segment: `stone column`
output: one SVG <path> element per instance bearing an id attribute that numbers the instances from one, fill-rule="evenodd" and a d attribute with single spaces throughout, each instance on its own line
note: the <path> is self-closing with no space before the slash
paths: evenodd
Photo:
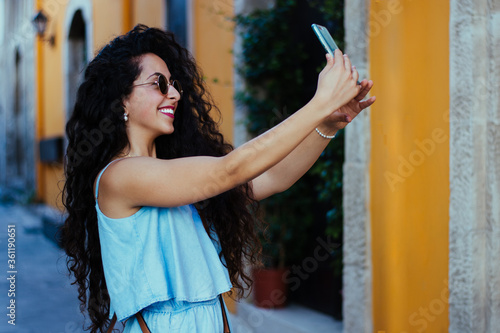
<path id="1" fill-rule="evenodd" d="M 475 1 L 461 0 L 450 0 L 450 166 L 449 277 L 450 301 L 449 308 L 450 332 L 500 332 L 500 129 L 500 96 L 499 91 L 500 63 L 500 5 L 498 1 L 479 0 Z"/>
<path id="2" fill-rule="evenodd" d="M 369 202 L 370 195 L 369 182 L 370 130 L 370 112 L 368 108 L 350 124 L 345 129 L 345 160 L 343 170 L 343 202 L 348 204 L 344 210 L 344 239 L 343 254 L 344 258 L 343 285 L 344 302 L 343 307 L 344 331 L 350 333 L 373 332 L 372 303 L 371 233 L 370 229 Z M 345 2 L 345 34 L 346 52 L 360 73 L 360 80 L 369 76 L 367 44 L 368 40 L 367 29 L 369 6 L 369 0 L 351 0 Z"/>

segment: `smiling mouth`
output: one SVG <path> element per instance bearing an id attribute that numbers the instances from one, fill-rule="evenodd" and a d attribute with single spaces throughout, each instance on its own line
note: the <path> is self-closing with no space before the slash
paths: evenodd
<path id="1" fill-rule="evenodd" d="M 174 118 L 174 109 L 169 107 L 165 108 L 158 109 L 161 113 L 166 115 L 172 118 Z"/>

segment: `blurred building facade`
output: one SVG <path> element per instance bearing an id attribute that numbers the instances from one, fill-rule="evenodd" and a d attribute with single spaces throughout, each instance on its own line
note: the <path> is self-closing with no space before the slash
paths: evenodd
<path id="1" fill-rule="evenodd" d="M 34 37 L 31 21 L 33 14 L 33 1 L 0 1 L 0 72 L 3 78 L 0 82 L 0 187 L 4 186 L 27 192 L 34 192 L 36 187 L 35 136 L 35 110 L 36 95 L 34 49 L 33 47 Z"/>

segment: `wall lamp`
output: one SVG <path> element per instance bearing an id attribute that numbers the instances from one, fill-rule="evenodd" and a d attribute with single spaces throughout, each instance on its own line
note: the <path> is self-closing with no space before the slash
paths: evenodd
<path id="1" fill-rule="evenodd" d="M 55 35 L 53 34 L 47 39 L 43 39 L 47 26 L 48 22 L 48 18 L 47 17 L 43 12 L 41 9 L 33 19 L 32 22 L 35 27 L 37 34 L 41 39 L 41 40 L 49 42 L 50 46 L 53 47 L 55 46 Z"/>

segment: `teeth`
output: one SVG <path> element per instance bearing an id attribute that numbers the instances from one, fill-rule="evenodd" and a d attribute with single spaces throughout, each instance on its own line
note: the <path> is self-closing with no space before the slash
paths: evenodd
<path id="1" fill-rule="evenodd" d="M 160 109 L 160 112 L 167 114 L 172 114 L 173 116 L 174 112 L 173 109 L 168 108 L 166 109 Z"/>

